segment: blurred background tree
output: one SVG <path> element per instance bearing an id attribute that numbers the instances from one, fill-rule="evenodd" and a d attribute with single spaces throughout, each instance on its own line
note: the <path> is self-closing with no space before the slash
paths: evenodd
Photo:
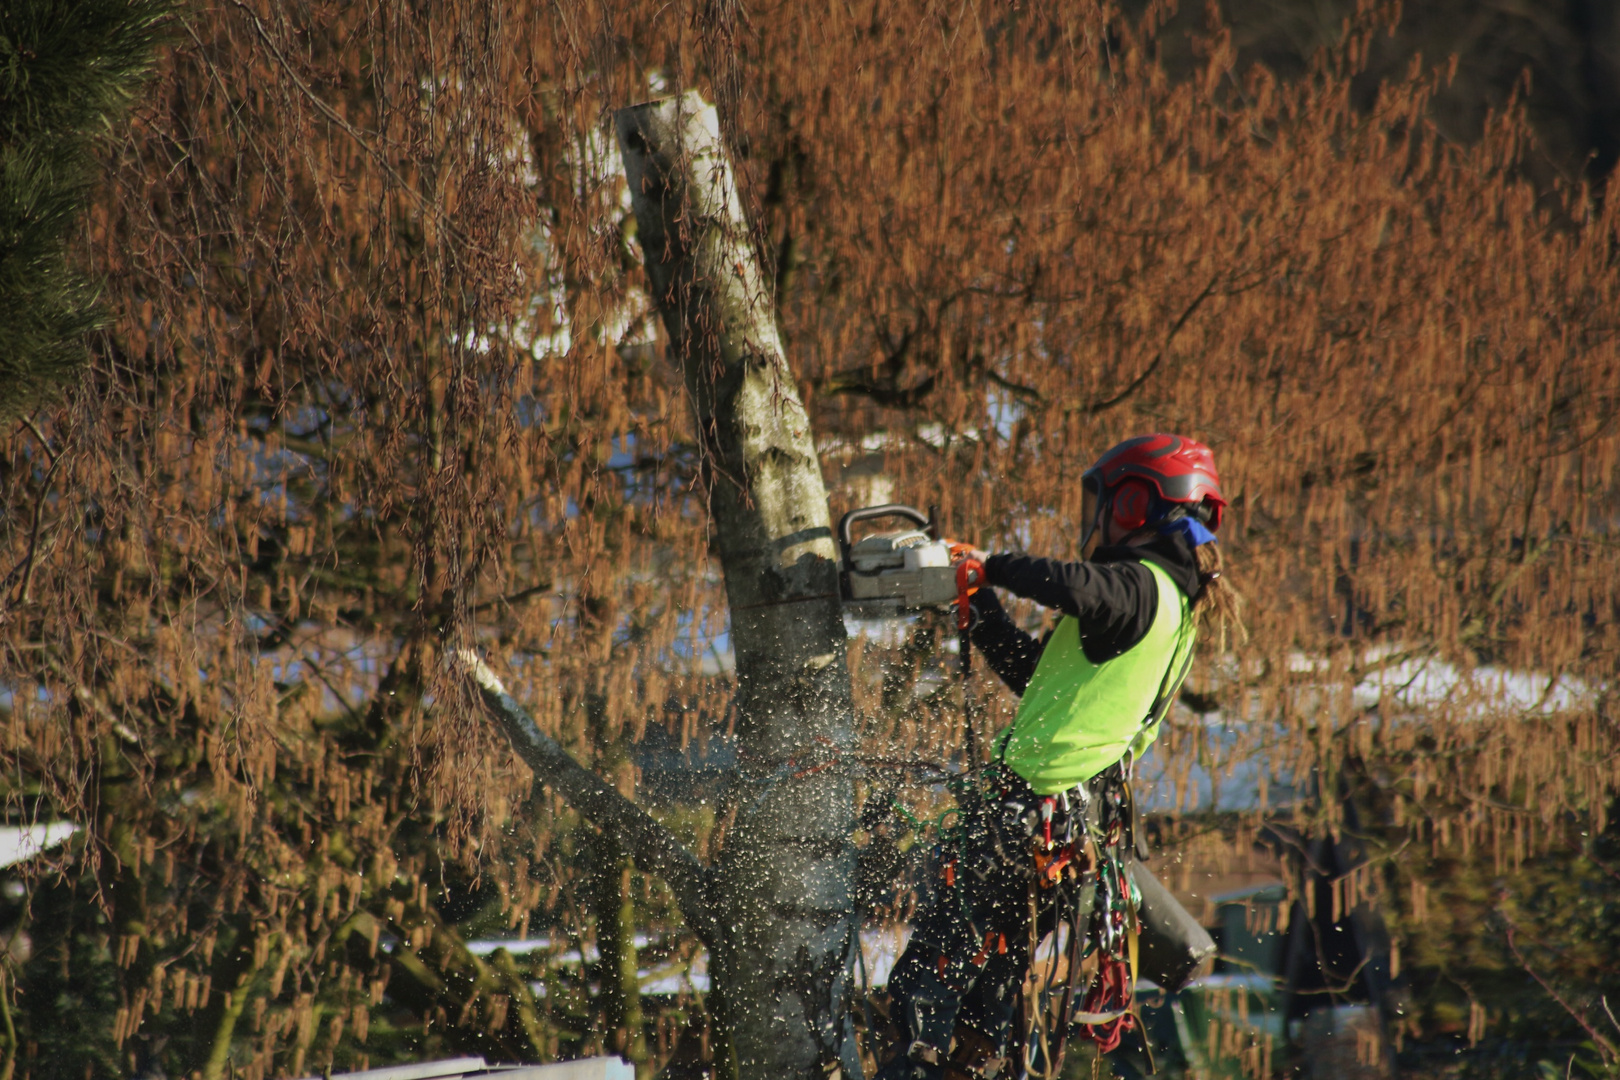
<path id="1" fill-rule="evenodd" d="M 1620 155 L 1620 10 L 1604 0 L 1580 0 L 1552 6 L 1440 1 L 1402 5 L 1390 33 L 1370 40 L 1363 68 L 1354 78 L 1354 98 L 1359 108 L 1370 107 L 1382 82 L 1403 78 L 1412 61 L 1445 68 L 1455 56 L 1455 67 L 1425 111 L 1443 138 L 1458 144 L 1471 142 L 1483 136 L 1489 115 L 1519 101 L 1537 139 L 1518 167 L 1542 189 L 1559 179 L 1603 181 Z M 1346 21 L 1368 6 L 1355 0 L 1222 0 L 1216 7 L 1220 21 L 1231 29 L 1240 71 L 1258 62 L 1285 80 L 1305 75 L 1318 50 L 1339 41 Z M 1182 77 L 1200 68 L 1197 43 L 1209 28 L 1210 5 L 1186 4 L 1171 13 L 1159 38 L 1158 56 L 1165 69 Z M 1149 6 L 1137 3 L 1126 10 L 1138 15 Z"/>

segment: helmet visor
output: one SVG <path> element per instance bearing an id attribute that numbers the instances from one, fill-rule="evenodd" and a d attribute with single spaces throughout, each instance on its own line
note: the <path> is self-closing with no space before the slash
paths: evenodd
<path id="1" fill-rule="evenodd" d="M 1098 537 L 1100 495 L 1097 484 L 1087 479 L 1083 484 L 1081 515 L 1082 532 L 1080 546 L 1080 553 L 1082 558 L 1088 559 Z"/>

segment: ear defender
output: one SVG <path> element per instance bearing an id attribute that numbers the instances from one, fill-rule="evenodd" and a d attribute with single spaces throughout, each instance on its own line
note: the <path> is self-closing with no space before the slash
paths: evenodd
<path id="1" fill-rule="evenodd" d="M 1146 481 L 1133 477 L 1122 481 L 1113 493 L 1110 506 L 1113 522 L 1117 529 L 1128 533 L 1142 528 L 1146 525 L 1152 502 L 1152 489 Z"/>

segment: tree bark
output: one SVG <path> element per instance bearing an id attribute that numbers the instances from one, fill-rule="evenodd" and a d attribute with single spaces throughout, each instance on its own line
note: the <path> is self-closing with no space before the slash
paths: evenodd
<path id="1" fill-rule="evenodd" d="M 824 1077 L 835 1066 L 851 1077 L 861 1076 L 847 1007 L 849 962 L 856 939 L 852 779 L 835 761 L 852 743 L 852 710 L 834 543 L 811 427 L 779 340 L 770 296 L 750 238 L 714 109 L 694 93 L 618 111 L 616 124 L 652 291 L 694 405 L 703 448 L 710 509 L 725 579 L 738 686 L 740 774 L 736 788 L 739 811 L 717 869 L 715 896 L 720 927 L 710 959 L 740 1077 Z"/>

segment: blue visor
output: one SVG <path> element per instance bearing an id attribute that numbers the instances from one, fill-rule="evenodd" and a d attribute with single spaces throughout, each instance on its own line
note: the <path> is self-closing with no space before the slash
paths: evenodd
<path id="1" fill-rule="evenodd" d="M 1195 547 L 1210 543 L 1218 542 L 1216 536 L 1201 522 L 1191 516 L 1184 516 L 1160 525 L 1158 531 L 1163 535 L 1184 534 Z"/>

